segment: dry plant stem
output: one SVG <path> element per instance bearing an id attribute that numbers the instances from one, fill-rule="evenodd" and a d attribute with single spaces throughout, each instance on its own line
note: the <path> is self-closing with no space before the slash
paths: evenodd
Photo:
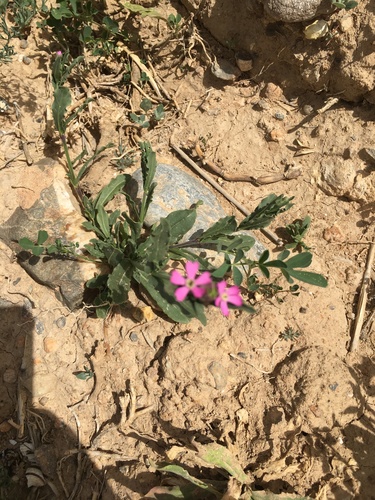
<path id="1" fill-rule="evenodd" d="M 144 73 L 148 76 L 150 84 L 159 98 L 163 101 L 163 97 L 155 80 L 146 66 L 143 64 L 138 56 L 132 52 L 125 46 L 124 45 L 124 49 L 128 55 L 138 66 Z"/>
<path id="2" fill-rule="evenodd" d="M 24 130 L 20 110 L 17 103 L 13 102 L 14 108 L 15 106 L 16 115 L 18 122 L 19 127 L 21 134 L 21 141 L 25 157 L 26 157 L 26 161 L 28 165 L 32 165 L 33 164 L 33 160 L 30 155 L 26 139 L 25 138 Z"/>
<path id="3" fill-rule="evenodd" d="M 252 213 L 246 207 L 241 204 L 234 198 L 214 180 L 201 168 L 173 142 L 172 137 L 170 140 L 170 145 L 181 157 L 187 161 L 196 172 L 208 182 L 218 191 L 240 211 L 246 216 L 250 215 Z M 279 246 L 283 245 L 283 243 L 275 234 L 270 231 L 265 229 L 261 229 L 261 232 L 274 243 Z"/>
<path id="4" fill-rule="evenodd" d="M 375 242 L 372 242 L 369 249 L 366 266 L 361 287 L 358 304 L 356 317 L 354 325 L 354 329 L 352 341 L 349 351 L 354 352 L 358 345 L 363 324 L 368 295 L 367 292 L 371 277 L 372 267 L 375 255 Z"/>

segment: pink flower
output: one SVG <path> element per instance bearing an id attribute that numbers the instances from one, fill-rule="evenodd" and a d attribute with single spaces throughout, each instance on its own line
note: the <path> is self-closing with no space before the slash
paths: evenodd
<path id="1" fill-rule="evenodd" d="M 215 300 L 215 306 L 220 308 L 224 316 L 229 316 L 229 310 L 228 303 L 234 305 L 238 307 L 242 305 L 242 299 L 240 295 L 240 291 L 237 286 L 233 286 L 227 287 L 227 283 L 224 281 L 220 281 L 222 282 L 217 283 L 217 289 L 218 295 Z"/>
<path id="2" fill-rule="evenodd" d="M 195 298 L 202 298 L 206 291 L 205 287 L 211 283 L 210 273 L 207 270 L 197 277 L 199 266 L 199 262 L 192 262 L 188 261 L 186 264 L 186 278 L 176 270 L 172 271 L 170 279 L 171 283 L 180 287 L 175 290 L 175 297 L 178 302 L 182 302 L 187 296 L 190 291 Z"/>

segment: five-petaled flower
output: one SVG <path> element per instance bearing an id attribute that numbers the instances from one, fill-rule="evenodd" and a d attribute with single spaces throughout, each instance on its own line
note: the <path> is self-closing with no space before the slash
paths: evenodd
<path id="1" fill-rule="evenodd" d="M 197 277 L 199 269 L 199 262 L 194 262 L 188 261 L 186 264 L 186 278 L 176 270 L 173 270 L 170 278 L 170 282 L 179 287 L 174 291 L 177 302 L 182 302 L 187 296 L 191 292 L 194 297 L 198 299 L 203 297 L 206 292 L 206 286 L 212 283 L 209 271 L 206 271 Z"/>
<path id="2" fill-rule="evenodd" d="M 220 308 L 224 316 L 229 316 L 229 310 L 228 303 L 238 307 L 242 306 L 242 299 L 240 295 L 240 289 L 236 286 L 232 286 L 228 287 L 226 281 L 222 281 L 217 284 L 217 289 L 218 295 L 215 300 L 215 306 Z"/>

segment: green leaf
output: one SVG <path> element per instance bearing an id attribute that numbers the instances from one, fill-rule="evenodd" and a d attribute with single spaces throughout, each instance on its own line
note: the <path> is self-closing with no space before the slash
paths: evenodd
<path id="1" fill-rule="evenodd" d="M 156 156 L 155 152 L 152 149 L 150 143 L 146 142 L 140 144 L 142 156 L 141 157 L 141 168 L 143 180 L 143 185 L 145 193 L 150 190 L 152 185 L 156 170 L 157 165 Z"/>
<path id="2" fill-rule="evenodd" d="M 166 18 L 155 9 L 153 8 L 144 7 L 140 5 L 131 3 L 132 2 L 123 2 L 124 7 L 131 12 L 137 14 L 141 15 L 141 17 L 151 17 L 166 20 Z"/>
<path id="3" fill-rule="evenodd" d="M 228 251 L 243 249 L 247 251 L 253 247 L 255 243 L 255 238 L 249 235 L 241 234 L 239 235 L 234 235 L 231 237 L 232 241 L 226 249 Z"/>
<path id="4" fill-rule="evenodd" d="M 263 199 L 253 212 L 244 219 L 238 226 L 238 230 L 249 230 L 267 227 L 277 215 L 289 209 L 292 205 L 291 201 L 294 197 L 288 198 L 283 195 L 276 196 L 275 194 L 270 194 L 267 198 Z"/>
<path id="5" fill-rule="evenodd" d="M 146 112 L 150 110 L 152 107 L 152 102 L 148 98 L 144 98 L 141 102 L 140 105 L 141 109 Z"/>
<path id="6" fill-rule="evenodd" d="M 262 264 L 258 264 L 258 266 L 260 270 L 267 279 L 271 278 L 270 277 L 270 273 L 267 267 L 264 267 L 266 266 Z"/>
<path id="7" fill-rule="evenodd" d="M 206 490 L 211 493 L 212 493 L 218 498 L 222 498 L 222 494 L 206 482 L 196 478 L 192 476 L 181 466 L 164 462 L 154 463 L 150 461 L 152 466 L 159 471 L 172 473 L 180 477 L 181 477 L 197 486 L 202 489 Z"/>
<path id="8" fill-rule="evenodd" d="M 328 281 L 321 275 L 316 273 L 304 271 L 295 270 L 295 269 L 288 268 L 286 271 L 289 275 L 298 280 L 312 285 L 322 287 L 324 288 L 328 286 Z"/>
<path id="9" fill-rule="evenodd" d="M 161 120 L 165 117 L 165 113 L 163 104 L 160 104 L 155 108 L 154 113 L 154 117 L 156 121 L 160 121 Z"/>
<path id="10" fill-rule="evenodd" d="M 99 275 L 92 278 L 85 283 L 86 288 L 95 289 L 99 289 L 104 287 L 107 285 L 108 275 Z"/>
<path id="11" fill-rule="evenodd" d="M 169 227 L 169 243 L 172 244 L 177 242 L 193 227 L 196 220 L 196 209 L 187 209 L 185 210 L 178 210 L 173 212 L 168 215 L 165 219 L 168 223 Z"/>
<path id="12" fill-rule="evenodd" d="M 98 205 L 97 209 L 96 220 L 100 229 L 102 232 L 105 238 L 110 238 L 110 233 L 109 218 L 107 213 L 103 206 L 104 205 Z"/>
<path id="13" fill-rule="evenodd" d="M 222 278 L 230 271 L 231 267 L 231 263 L 229 262 L 225 262 L 219 266 L 216 270 L 211 273 L 212 277 L 220 279 L 221 278 Z"/>
<path id="14" fill-rule="evenodd" d="M 280 260 L 275 260 L 271 261 L 268 261 L 264 263 L 264 266 L 268 267 L 279 268 L 286 268 L 288 267 L 286 263 Z"/>
<path id="15" fill-rule="evenodd" d="M 235 284 L 235 285 L 240 286 L 242 282 L 243 278 L 243 276 L 241 272 L 238 268 L 239 267 L 233 267 L 233 280 Z"/>
<path id="16" fill-rule="evenodd" d="M 227 448 L 216 443 L 208 443 L 210 444 L 198 446 L 199 451 L 198 456 L 206 462 L 217 467 L 219 467 L 227 471 L 230 475 L 238 480 L 242 484 L 250 484 L 250 478 L 245 473 L 239 462 L 231 453 Z"/>
<path id="17" fill-rule="evenodd" d="M 66 131 L 67 124 L 65 119 L 65 115 L 68 107 L 71 103 L 71 97 L 70 90 L 65 87 L 57 87 L 54 92 L 54 99 L 52 105 L 52 113 L 56 129 L 57 129 L 60 135 L 64 135 Z"/>
<path id="18" fill-rule="evenodd" d="M 38 256 L 40 256 L 44 251 L 44 247 L 42 246 L 35 245 L 32 241 L 27 238 L 21 238 L 18 243 L 24 249 L 30 251 L 33 255 Z"/>
<path id="19" fill-rule="evenodd" d="M 131 280 L 133 269 L 131 264 L 128 259 L 123 259 L 114 269 L 110 275 L 109 274 L 107 285 L 110 291 L 111 300 L 113 304 L 123 304 L 128 298 L 128 293 L 130 289 Z"/>
<path id="20" fill-rule="evenodd" d="M 265 250 L 262 254 L 259 260 L 259 264 L 263 264 L 268 260 L 270 252 L 268 251 L 270 250 Z"/>
<path id="21" fill-rule="evenodd" d="M 300 268 L 305 268 L 310 266 L 312 261 L 312 254 L 309 252 L 303 252 L 299 254 L 292 257 L 285 262 L 287 266 L 289 269 Z"/>
<path id="22" fill-rule="evenodd" d="M 37 245 L 42 245 L 48 238 L 48 233 L 44 230 L 40 230 L 38 233 L 37 241 Z"/>
<path id="23" fill-rule="evenodd" d="M 167 258 L 170 235 L 170 228 L 166 219 L 162 218 L 159 222 L 152 227 L 150 234 L 145 241 L 138 246 L 138 255 L 147 259 L 147 262 L 152 263 L 158 266 Z"/>
<path id="24" fill-rule="evenodd" d="M 219 236 L 231 234 L 236 231 L 237 227 L 236 220 L 234 216 L 227 216 L 220 219 L 209 228 L 200 235 L 199 240 L 202 242 L 208 239 L 210 240 L 214 239 Z"/>
<path id="25" fill-rule="evenodd" d="M 120 174 L 115 178 L 110 181 L 108 185 L 103 188 L 99 193 L 97 197 L 94 202 L 94 208 L 98 208 L 99 205 L 105 206 L 110 200 L 112 200 L 115 195 L 123 189 L 130 175 L 124 174 Z"/>

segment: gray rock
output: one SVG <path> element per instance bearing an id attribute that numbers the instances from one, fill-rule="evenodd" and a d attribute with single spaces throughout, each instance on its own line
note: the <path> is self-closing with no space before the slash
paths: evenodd
<path id="1" fill-rule="evenodd" d="M 155 181 L 157 184 L 154 194 L 153 200 L 150 206 L 145 220 L 145 224 L 150 226 L 159 221 L 163 217 L 165 217 L 174 210 L 189 209 L 200 200 L 204 203 L 197 207 L 197 218 L 194 226 L 191 231 L 186 234 L 182 241 L 189 241 L 202 232 L 210 227 L 221 218 L 227 215 L 215 196 L 204 184 L 195 177 L 187 173 L 176 167 L 164 164 L 158 164 L 155 176 Z M 142 195 L 143 190 L 142 183 L 142 173 L 140 168 L 132 175 L 135 182 L 130 189 L 130 195 L 139 201 Z M 248 234 L 255 238 L 255 244 L 248 254 L 248 258 L 258 259 L 265 250 L 265 248 L 250 231 L 243 231 L 244 234 Z"/>
<path id="2" fill-rule="evenodd" d="M 65 241 L 78 241 L 82 247 L 94 235 L 80 227 L 84 219 L 81 215 L 79 209 L 69 195 L 70 190 L 68 185 L 63 180 L 55 179 L 51 185 L 42 191 L 39 200 L 30 208 L 26 210 L 18 207 L 11 216 L 0 228 L 0 237 L 19 257 L 19 263 L 34 280 L 53 289 L 57 298 L 73 310 L 81 305 L 85 289 L 85 282 L 100 270 L 96 264 L 79 262 L 71 260 L 54 258 L 47 256 L 36 257 L 21 249 L 18 242 L 21 238 L 26 237 L 33 241 L 37 240 L 38 230 L 46 230 L 50 237 L 47 243 L 53 243 L 57 237 Z"/>
<path id="3" fill-rule="evenodd" d="M 326 0 L 263 0 L 264 6 L 267 13 L 276 20 L 280 20 L 286 22 L 298 22 L 308 20 L 314 18 L 318 13 L 325 12 L 332 10 L 332 5 Z"/>

